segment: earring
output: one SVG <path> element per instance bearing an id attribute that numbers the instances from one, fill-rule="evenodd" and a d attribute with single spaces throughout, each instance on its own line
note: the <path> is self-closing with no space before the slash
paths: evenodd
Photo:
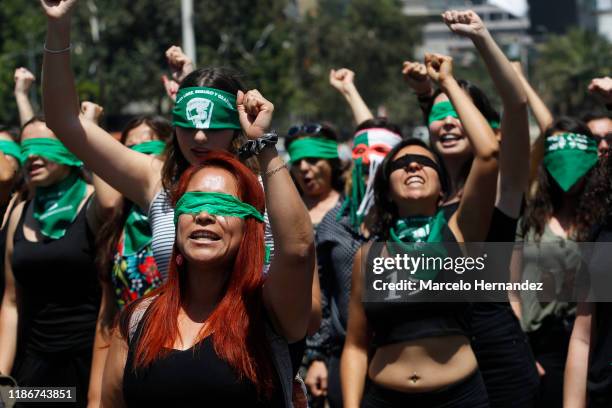
<path id="1" fill-rule="evenodd" d="M 178 254 L 176 257 L 176 262 L 177 266 L 182 266 L 183 262 L 183 258 L 181 254 Z"/>

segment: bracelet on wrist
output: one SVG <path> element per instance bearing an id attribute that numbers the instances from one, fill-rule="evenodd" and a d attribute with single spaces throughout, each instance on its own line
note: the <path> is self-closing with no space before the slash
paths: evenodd
<path id="1" fill-rule="evenodd" d="M 68 52 L 72 49 L 72 43 L 70 43 L 68 47 L 63 49 L 58 50 L 54 50 L 47 48 L 46 42 L 45 44 L 44 42 L 43 47 L 44 51 L 50 54 L 59 54 L 63 53 Z"/>
<path id="2" fill-rule="evenodd" d="M 264 149 L 270 147 L 275 146 L 278 141 L 278 137 L 276 132 L 272 131 L 264 134 L 260 138 L 248 141 L 241 146 L 238 151 L 238 155 L 241 160 L 244 160 L 257 155 Z"/>

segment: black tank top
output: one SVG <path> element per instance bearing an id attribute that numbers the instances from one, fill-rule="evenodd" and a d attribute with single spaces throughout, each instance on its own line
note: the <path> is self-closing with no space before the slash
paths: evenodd
<path id="1" fill-rule="evenodd" d="M 425 338 L 455 335 L 467 335 L 466 319 L 469 308 L 469 303 L 443 302 L 430 302 L 430 295 L 426 295 L 422 302 L 417 298 L 422 295 L 418 293 L 409 295 L 413 299 L 406 301 L 364 302 L 363 305 L 369 326 L 373 331 L 373 342 L 375 347 Z M 367 254 L 368 271 L 372 270 L 371 266 L 375 257 L 381 256 L 385 243 L 374 241 Z M 441 270 L 435 280 L 437 282 L 447 282 L 459 279 L 460 276 L 451 271 Z M 456 243 L 456 238 L 446 224 L 442 230 L 443 242 Z M 366 274 L 365 284 L 372 286 L 372 279 L 385 279 L 383 274 L 376 277 L 371 274 Z"/>
<path id="2" fill-rule="evenodd" d="M 26 202 L 14 235 L 14 247 L 12 261 L 13 274 L 21 290 L 19 340 L 19 345 L 29 351 L 44 353 L 74 352 L 92 348 L 93 344 L 100 300 L 100 289 L 94 260 L 95 256 L 94 238 L 86 220 L 86 211 L 89 201 L 82 208 L 63 238 L 54 240 L 45 238 L 39 242 L 32 242 L 25 239 L 23 231 L 24 221 L 30 202 Z"/>
<path id="3" fill-rule="evenodd" d="M 141 331 L 144 319 L 141 319 L 133 339 L 129 343 L 129 349 L 123 376 L 123 395 L 128 407 L 151 407 L 155 406 L 207 408 L 225 407 L 284 408 L 282 389 L 277 374 L 274 378 L 274 390 L 272 401 L 264 401 L 259 398 L 254 384 L 247 379 L 240 379 L 231 366 L 216 354 L 210 336 L 186 350 L 171 350 L 169 355 L 155 361 L 146 368 L 133 369 L 134 353 Z M 303 353 L 304 341 L 288 345 L 295 376 Z"/>

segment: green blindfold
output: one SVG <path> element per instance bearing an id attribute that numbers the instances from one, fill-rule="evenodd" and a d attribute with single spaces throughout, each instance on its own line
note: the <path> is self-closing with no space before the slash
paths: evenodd
<path id="1" fill-rule="evenodd" d="M 145 154 L 161 155 L 163 152 L 166 146 L 165 142 L 158 140 L 154 140 L 152 141 L 146 142 L 131 146 L 130 148 L 135 151 Z"/>
<path id="2" fill-rule="evenodd" d="M 255 207 L 243 202 L 231 195 L 223 193 L 211 192 L 186 192 L 178 201 L 175 207 L 174 223 L 177 224 L 180 215 L 185 214 L 197 214 L 203 211 L 213 215 L 239 217 L 240 218 L 252 217 L 261 222 L 264 222 L 264 217 Z"/>
<path id="3" fill-rule="evenodd" d="M 450 116 L 459 120 L 459 116 L 455 109 L 450 101 L 444 101 L 433 105 L 428 119 L 428 123 L 430 124 L 434 121 L 438 121 L 443 120 L 447 117 Z M 493 129 L 498 129 L 500 126 L 500 122 L 492 120 L 488 122 Z"/>
<path id="4" fill-rule="evenodd" d="M 582 177 L 598 163 L 597 146 L 595 140 L 585 135 L 572 133 L 562 133 L 550 136 L 545 141 L 545 153 L 543 161 L 544 166 L 563 190 L 567 192 Z"/>
<path id="5" fill-rule="evenodd" d="M 40 156 L 59 164 L 76 167 L 80 167 L 84 164 L 64 146 L 59 140 L 48 138 L 32 138 L 22 141 L 21 145 L 22 163 L 31 156 Z"/>
<path id="6" fill-rule="evenodd" d="M 294 141 L 289 145 L 288 150 L 291 162 L 296 162 L 305 158 L 311 158 L 332 159 L 339 158 L 338 153 L 338 143 L 332 140 L 318 137 L 305 137 Z"/>
<path id="7" fill-rule="evenodd" d="M 233 129 L 240 130 L 241 128 L 236 107 L 236 96 L 224 91 L 218 89 L 205 87 L 190 87 L 179 90 L 176 99 L 175 106 L 172 113 L 174 126 L 193 129 Z"/>
<path id="8" fill-rule="evenodd" d="M 21 146 L 17 143 L 13 141 L 0 140 L 0 151 L 6 155 L 11 156 L 15 158 L 20 162 L 22 161 L 21 156 L 22 158 L 21 151 Z"/>

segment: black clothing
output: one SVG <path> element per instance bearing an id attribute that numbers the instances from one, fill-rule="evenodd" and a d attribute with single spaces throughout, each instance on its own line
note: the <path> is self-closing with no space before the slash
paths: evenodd
<path id="1" fill-rule="evenodd" d="M 591 339 L 587 389 L 589 404 L 589 408 L 612 407 L 612 303 L 599 302 L 594 304 L 595 310 L 595 315 L 592 321 L 593 331 L 593 338 Z M 605 293 L 609 293 L 609 286 L 599 285 L 598 281 L 609 282 L 611 271 L 610 266 L 608 245 L 596 246 L 590 261 L 588 270 L 592 284 L 593 295 L 597 298 L 597 292 L 601 290 L 602 294 L 599 298 L 605 298 Z M 597 234 L 595 242 L 612 242 L 612 227 L 608 226 Z"/>
<path id="2" fill-rule="evenodd" d="M 124 398 L 128 407 L 153 407 L 157 406 L 196 407 L 235 407 L 284 408 L 282 389 L 277 372 L 274 378 L 274 391 L 271 402 L 258 395 L 255 385 L 248 379 L 239 377 L 230 365 L 216 354 L 212 342 L 212 337 L 208 336 L 187 350 L 170 350 L 169 354 L 155 361 L 145 368 L 133 369 L 134 353 L 145 319 L 141 319 L 133 338 L 129 342 L 129 351 L 124 371 L 123 386 Z M 297 373 L 303 352 L 304 340 L 288 345 L 293 375 Z"/>
<path id="3" fill-rule="evenodd" d="M 488 393 L 490 406 L 494 408 L 527 408 L 535 406 L 539 383 L 535 360 L 529 342 L 508 302 L 475 302 L 468 315 L 472 348 L 476 356 Z M 514 242 L 518 220 L 507 215 L 495 206 L 486 240 L 486 242 Z M 512 254 L 509 250 L 504 259 L 489 259 L 492 268 L 503 268 L 508 271 L 507 278 L 509 282 L 509 267 Z M 457 209 L 459 203 L 443 206 L 448 220 Z"/>
<path id="4" fill-rule="evenodd" d="M 363 408 L 403 408 L 407 407 L 414 408 L 488 408 L 487 396 L 485 387 L 481 376 L 478 370 L 467 378 L 438 390 L 428 392 L 410 393 L 392 390 L 377 385 L 370 381 L 366 384 L 364 395 L 361 406 Z"/>
<path id="5" fill-rule="evenodd" d="M 22 216 L 15 231 L 12 264 L 15 280 L 20 289 L 18 344 L 15 366 L 13 373 L 19 385 L 36 387 L 51 386 L 77 387 L 77 402 L 69 405 L 73 407 L 86 406 L 92 350 L 100 301 L 100 289 L 94 260 L 95 256 L 94 238 L 86 219 L 87 202 L 68 229 L 64 237 L 54 240 L 46 238 L 39 242 L 26 241 L 23 231 L 24 221 L 30 202 L 24 205 Z"/>
<path id="6" fill-rule="evenodd" d="M 15 232 L 12 264 L 14 277 L 21 290 L 22 298 L 20 306 L 20 345 L 31 351 L 47 353 L 92 349 L 100 301 L 100 289 L 94 261 L 96 255 L 93 235 L 89 228 L 86 217 L 86 203 L 73 223 L 68 229 L 65 236 L 59 239 L 44 239 L 39 242 L 31 242 L 25 239 L 23 231 L 24 218 L 30 203 L 24 206 L 22 215 Z"/>

